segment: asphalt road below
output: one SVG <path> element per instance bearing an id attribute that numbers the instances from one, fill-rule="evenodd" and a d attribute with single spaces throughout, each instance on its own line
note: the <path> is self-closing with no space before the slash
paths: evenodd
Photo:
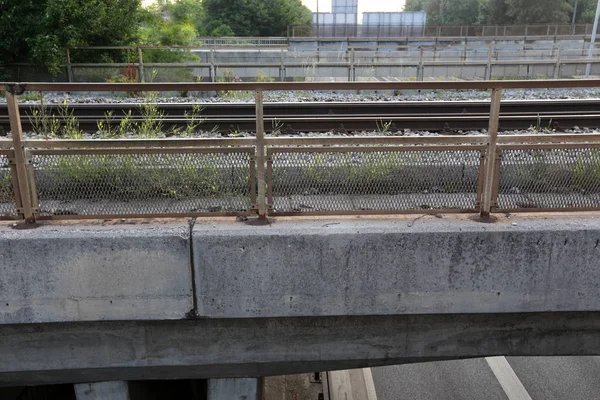
<path id="1" fill-rule="evenodd" d="M 587 400 L 600 399 L 600 357 L 495 357 L 493 358 L 465 360 L 373 368 L 372 373 L 378 400 L 507 400 Z"/>

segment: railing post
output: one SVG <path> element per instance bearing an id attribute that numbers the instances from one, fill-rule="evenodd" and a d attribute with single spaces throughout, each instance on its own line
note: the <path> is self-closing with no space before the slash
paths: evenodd
<path id="1" fill-rule="evenodd" d="M 68 82 L 71 83 L 73 82 L 73 78 L 72 67 L 71 62 L 70 51 L 67 47 L 66 53 L 67 63 L 67 72 Z"/>
<path id="2" fill-rule="evenodd" d="M 256 114 L 256 151 L 258 183 L 257 197 L 258 203 L 258 211 L 259 219 L 266 219 L 266 204 L 265 157 L 265 150 L 263 100 L 263 91 L 259 89 L 256 92 L 255 100 Z"/>
<path id="3" fill-rule="evenodd" d="M 490 111 L 490 116 L 488 134 L 488 144 L 486 156 L 485 171 L 485 175 L 483 187 L 482 201 L 480 211 L 480 216 L 486 218 L 490 216 L 491 208 L 494 206 L 493 201 L 493 196 L 495 181 L 495 174 L 497 147 L 497 140 L 499 125 L 499 119 L 502 91 L 500 88 L 494 88 L 492 91 Z"/>
<path id="4" fill-rule="evenodd" d="M 559 79 L 560 75 L 561 63 L 561 59 L 562 43 L 559 43 L 558 47 L 557 52 L 556 62 L 554 70 L 554 79 Z"/>
<path id="5" fill-rule="evenodd" d="M 423 54 L 424 50 L 423 47 L 420 47 L 419 59 L 418 63 L 417 72 L 417 81 L 423 81 L 424 79 L 424 71 Z"/>
<path id="6" fill-rule="evenodd" d="M 18 191 L 17 200 L 17 210 L 20 217 L 28 222 L 35 222 L 34 210 L 32 206 L 31 193 L 29 182 L 29 177 L 27 165 L 28 161 L 26 157 L 23 141 L 23 135 L 18 104 L 18 97 L 14 86 L 7 88 L 6 96 L 14 153 L 14 159 L 16 174 Z"/>
<path id="7" fill-rule="evenodd" d="M 210 50 L 210 70 L 211 82 L 217 82 L 216 71 L 214 54 L 214 50 L 212 47 Z"/>
<path id="8" fill-rule="evenodd" d="M 486 73 L 485 80 L 491 80 L 492 74 L 492 61 L 493 45 L 488 45 L 488 57 L 486 69 Z"/>
<path id="9" fill-rule="evenodd" d="M 139 47 L 137 48 L 138 52 L 138 81 L 142 83 L 146 82 L 145 81 L 144 71 L 143 60 L 143 56 L 142 49 L 143 48 Z"/>
<path id="10" fill-rule="evenodd" d="M 355 75 L 355 59 L 354 48 L 351 48 L 350 51 L 350 55 L 349 78 L 349 82 L 354 82 L 356 78 Z"/>
<path id="11" fill-rule="evenodd" d="M 281 82 L 285 82 L 286 78 L 286 74 L 285 57 L 284 49 L 282 47 L 281 52 L 281 56 L 280 75 L 280 80 Z"/>

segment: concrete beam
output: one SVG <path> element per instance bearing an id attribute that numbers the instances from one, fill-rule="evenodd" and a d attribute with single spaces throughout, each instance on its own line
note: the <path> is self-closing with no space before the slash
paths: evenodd
<path id="1" fill-rule="evenodd" d="M 0 324 L 47 322 L 118 320 L 181 319 L 193 308 L 191 273 L 189 253 L 189 228 L 186 220 L 178 223 L 123 225 L 111 226 L 71 224 L 33 226 L 28 230 L 15 230 L 5 226 L 0 228 Z"/>
<path id="2" fill-rule="evenodd" d="M 223 379 L 209 379 L 207 388 L 208 400 L 261 400 L 261 386 L 258 378 L 225 378 Z"/>
<path id="3" fill-rule="evenodd" d="M 128 383 L 124 381 L 111 381 L 109 382 L 101 382 L 89 383 L 75 384 L 74 387 L 76 398 L 78 400 L 130 400 L 129 394 Z"/>
<path id="4" fill-rule="evenodd" d="M 488 313 L 580 311 L 600 311 L 600 271 L 597 267 L 600 256 L 600 218 L 594 217 L 539 219 L 518 218 L 511 220 L 504 218 L 493 224 L 486 224 L 459 217 L 445 219 L 430 217 L 418 219 L 392 218 L 384 220 L 290 221 L 280 220 L 261 227 L 225 222 L 198 222 L 193 233 L 198 315 L 213 318 L 269 318 L 273 317 Z"/>
<path id="5" fill-rule="evenodd" d="M 6 386 L 123 380 L 225 378 L 230 377 L 253 377 L 368 367 L 372 366 L 490 356 L 557 356 L 600 355 L 600 313 L 494 314 L 480 315 L 425 315 L 403 316 L 249 319 L 120 322 L 114 321 L 81 323 L 0 325 L 0 358 L 11 362 L 0 363 L 0 386 Z"/>

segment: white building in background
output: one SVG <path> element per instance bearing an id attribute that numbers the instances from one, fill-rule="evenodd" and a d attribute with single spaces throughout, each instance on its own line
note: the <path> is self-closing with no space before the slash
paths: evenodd
<path id="1" fill-rule="evenodd" d="M 426 12 L 362 12 L 362 21 L 359 21 L 358 10 L 358 0 L 331 0 L 331 12 L 313 12 L 313 31 L 316 36 L 328 36 L 332 37 L 341 36 L 394 36 L 398 37 L 405 36 L 418 36 L 423 34 L 426 23 Z M 328 0 L 324 0 L 318 4 L 328 9 L 329 4 L 323 4 Z"/>

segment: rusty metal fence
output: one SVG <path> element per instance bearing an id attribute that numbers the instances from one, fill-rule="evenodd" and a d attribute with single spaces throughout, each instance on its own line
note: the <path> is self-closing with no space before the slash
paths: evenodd
<path id="1" fill-rule="evenodd" d="M 11 139 L 0 140 L 0 219 L 27 220 L 95 218 L 99 219 L 149 217 L 247 216 L 375 214 L 479 213 L 484 216 L 494 212 L 547 211 L 600 211 L 600 134 L 498 135 L 502 88 L 600 87 L 600 80 L 547 81 L 302 83 L 163 84 L 5 84 L 11 124 Z M 42 140 L 23 138 L 17 97 L 25 91 L 172 91 L 185 89 L 199 91 L 242 90 L 255 92 L 256 116 L 256 136 L 247 138 Z M 270 90 L 397 90 L 404 89 L 470 89 L 491 90 L 490 121 L 487 135 L 457 136 L 374 136 L 280 137 L 266 134 L 263 113 L 263 92 Z"/>

